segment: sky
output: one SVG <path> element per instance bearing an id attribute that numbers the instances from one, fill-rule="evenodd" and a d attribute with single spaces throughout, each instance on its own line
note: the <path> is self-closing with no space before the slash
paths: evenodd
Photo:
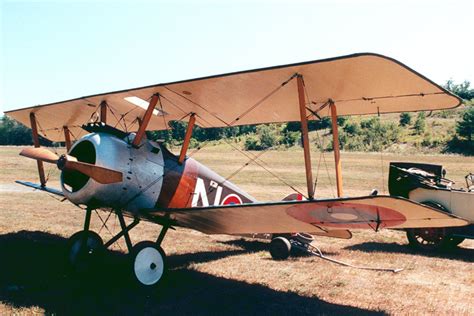
<path id="1" fill-rule="evenodd" d="M 387 0 L 266 1 L 262 0 L 244 1 L 179 1 L 109 0 L 86 1 L 22 1 L 0 0 L 0 111 L 60 101 L 87 95 L 230 72 L 326 58 L 361 52 L 373 52 L 395 58 L 439 84 L 451 79 L 458 83 L 468 80 L 474 84 L 474 0 L 445 1 Z"/>

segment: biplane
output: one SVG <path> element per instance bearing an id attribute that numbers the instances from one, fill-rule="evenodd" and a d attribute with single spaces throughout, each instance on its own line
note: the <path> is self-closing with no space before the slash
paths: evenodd
<path id="1" fill-rule="evenodd" d="M 241 235 L 263 233 L 275 236 L 271 244 L 275 258 L 286 258 L 290 246 L 281 235 L 303 232 L 319 236 L 350 238 L 352 229 L 410 228 L 460 226 L 467 224 L 465 220 L 400 197 L 373 195 L 358 197 L 344 197 L 338 140 L 337 115 L 354 115 L 446 109 L 457 107 L 462 102 L 459 98 L 398 61 L 381 55 L 362 53 L 340 57 L 232 73 L 87 96 L 55 103 L 8 111 L 7 115 L 32 128 L 34 147 L 25 149 L 19 154 L 37 161 L 40 184 L 21 181 L 17 183 L 63 196 L 72 203 L 86 210 L 83 229 L 70 237 L 68 262 L 77 269 L 90 267 L 103 250 L 123 236 L 131 257 L 131 269 L 139 285 L 150 286 L 159 284 L 166 269 L 166 259 L 161 244 L 168 230 L 176 226 L 186 227 L 208 234 L 224 234 Z M 226 179 L 187 155 L 194 125 L 204 128 L 287 122 L 300 121 L 306 174 L 307 192 L 305 199 L 270 202 L 260 202 Z M 314 190 L 308 133 L 308 120 L 316 120 L 330 116 L 332 122 L 338 198 L 316 199 Z M 165 144 L 147 139 L 146 131 L 165 130 L 173 119 L 189 121 L 179 155 L 175 155 L 166 148 Z M 118 234 L 104 243 L 99 235 L 88 228 L 94 211 L 100 209 L 116 213 L 122 228 Z M 142 241 L 133 246 L 128 233 L 143 219 L 163 226 L 156 241 Z M 47 187 L 42 163 L 54 163 L 61 171 L 61 190 Z M 65 142 L 67 154 L 59 156 L 39 146 L 39 136 L 57 142 Z M 123 216 L 134 218 L 128 225 Z"/>

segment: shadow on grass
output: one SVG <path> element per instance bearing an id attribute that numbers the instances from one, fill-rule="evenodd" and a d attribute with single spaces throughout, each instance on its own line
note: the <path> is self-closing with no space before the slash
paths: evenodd
<path id="1" fill-rule="evenodd" d="M 474 249 L 463 248 L 457 247 L 452 249 L 446 250 L 442 250 L 431 252 L 425 252 L 417 250 L 412 248 L 407 245 L 403 245 L 395 243 L 364 242 L 359 244 L 354 245 L 343 248 L 349 250 L 354 250 L 366 252 L 400 253 L 421 256 L 437 258 L 441 258 L 450 259 L 468 262 L 474 262 Z"/>
<path id="2" fill-rule="evenodd" d="M 276 291 L 263 286 L 222 278 L 180 267 L 185 261 L 194 262 L 207 262 L 240 253 L 243 251 L 206 252 L 169 256 L 169 272 L 160 288 L 150 291 L 137 288 L 132 281 L 128 257 L 120 252 L 109 252 L 102 267 L 96 272 L 83 278 L 68 276 L 64 261 L 64 253 L 67 240 L 56 235 L 40 232 L 20 231 L 22 232 L 0 235 L 0 302 L 16 307 L 26 307 L 39 306 L 49 314 L 135 314 L 271 314 L 382 314 L 357 308 L 328 303 L 318 299 L 300 296 L 296 293 Z"/>

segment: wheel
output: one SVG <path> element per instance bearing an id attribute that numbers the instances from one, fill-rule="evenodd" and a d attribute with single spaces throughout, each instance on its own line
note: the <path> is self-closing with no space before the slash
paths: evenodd
<path id="1" fill-rule="evenodd" d="M 270 253 L 273 259 L 278 260 L 283 260 L 288 258 L 290 254 L 291 250 L 291 245 L 287 238 L 281 237 L 275 237 L 277 238 L 273 238 L 270 244 Z"/>
<path id="2" fill-rule="evenodd" d="M 143 241 L 134 246 L 132 253 L 132 265 L 134 277 L 138 284 L 145 287 L 152 287 L 157 285 L 163 277 L 166 271 L 166 265 L 165 260 L 166 256 L 162 248 L 153 242 L 147 241 Z"/>
<path id="3" fill-rule="evenodd" d="M 83 273 L 91 271 L 96 266 L 104 252 L 103 242 L 101 238 L 97 233 L 90 231 L 80 231 L 70 236 L 68 244 L 68 256 L 67 254 L 68 263 L 73 272 Z"/>
<path id="4" fill-rule="evenodd" d="M 314 237 L 310 234 L 306 233 L 297 233 L 295 236 L 295 238 L 299 241 L 304 244 L 308 244 L 314 241 Z"/>
<path id="5" fill-rule="evenodd" d="M 417 228 L 415 229 L 407 229 L 407 238 L 409 242 L 410 246 L 421 250 L 428 251 L 433 251 L 441 249 L 445 246 L 445 241 L 447 237 L 444 228 Z"/>
<path id="6" fill-rule="evenodd" d="M 451 248 L 457 246 L 464 239 L 457 237 L 452 237 L 446 234 L 446 228 L 417 228 L 415 229 L 407 229 L 407 238 L 409 242 L 410 246 L 420 250 L 427 251 L 434 251 L 439 250 L 443 248 Z M 447 213 L 452 213 L 446 208 L 438 203 L 430 201 L 425 201 L 420 203 L 429 206 Z"/>

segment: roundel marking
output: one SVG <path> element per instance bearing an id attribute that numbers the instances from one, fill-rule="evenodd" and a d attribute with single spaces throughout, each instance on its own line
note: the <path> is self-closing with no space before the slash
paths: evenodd
<path id="1" fill-rule="evenodd" d="M 309 203 L 294 205 L 287 210 L 287 214 L 300 221 L 315 225 L 320 225 L 329 227 L 348 228 L 365 228 L 375 226 L 379 222 L 381 228 L 388 227 L 394 227 L 404 223 L 407 217 L 397 211 L 386 207 L 364 204 L 337 201 L 325 203 L 315 204 Z"/>
<path id="2" fill-rule="evenodd" d="M 233 205 L 242 204 L 242 200 L 241 199 L 238 195 L 234 194 L 229 194 L 222 200 L 221 205 Z"/>

